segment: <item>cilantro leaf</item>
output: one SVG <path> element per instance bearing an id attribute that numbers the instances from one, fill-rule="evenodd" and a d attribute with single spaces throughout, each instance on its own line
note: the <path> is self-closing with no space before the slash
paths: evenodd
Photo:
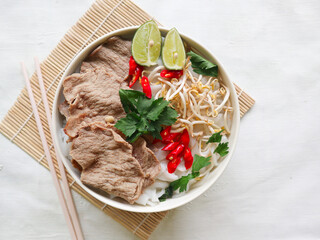
<path id="1" fill-rule="evenodd" d="M 214 152 L 215 153 L 217 153 L 222 157 L 228 154 L 229 153 L 228 148 L 229 150 L 228 143 L 229 142 L 224 142 L 226 143 L 219 143 L 219 144 L 216 148 Z"/>
<path id="2" fill-rule="evenodd" d="M 148 132 L 148 123 L 147 119 L 143 118 L 140 118 L 140 121 L 138 122 L 136 127 L 139 132 L 144 133 L 144 132 Z"/>
<path id="3" fill-rule="evenodd" d="M 178 116 L 178 114 L 174 109 L 170 107 L 166 107 L 163 111 L 159 116 L 156 122 L 158 122 L 162 124 L 163 125 L 169 126 L 175 123 Z"/>
<path id="4" fill-rule="evenodd" d="M 120 89 L 119 92 L 120 99 L 123 107 L 126 113 L 129 113 L 130 111 L 137 112 L 136 105 L 137 107 L 137 100 L 140 96 L 144 96 L 144 93 L 137 91 L 132 90 L 128 90 Z"/>
<path id="5" fill-rule="evenodd" d="M 130 142 L 134 142 L 143 134 L 137 131 L 135 132 L 133 132 L 135 133 L 130 136 L 126 138 L 128 139 L 125 139 Z"/>
<path id="6" fill-rule="evenodd" d="M 149 133 L 151 134 L 151 136 L 155 139 L 163 140 L 162 139 L 162 138 L 160 134 L 160 132 L 154 131 Z"/>
<path id="7" fill-rule="evenodd" d="M 190 61 L 191 60 L 193 71 L 199 74 L 201 74 L 205 76 L 209 76 L 216 77 L 218 76 L 218 66 L 214 64 L 197 54 L 191 51 L 186 54 L 191 57 Z"/>
<path id="8" fill-rule="evenodd" d="M 159 117 L 159 116 L 168 105 L 170 103 L 162 98 L 160 98 L 152 102 L 152 104 L 150 108 L 150 112 L 147 114 L 147 118 L 153 121 L 157 120 Z"/>
<path id="9" fill-rule="evenodd" d="M 123 107 L 127 115 L 116 123 L 115 127 L 119 129 L 127 137 L 126 141 L 133 142 L 139 138 L 143 134 L 151 134 L 154 138 L 161 139 L 160 131 L 161 131 L 163 125 L 169 126 L 176 122 L 178 114 L 175 110 L 168 106 L 170 103 L 162 98 L 155 100 L 154 98 L 148 99 L 144 93 L 137 91 L 120 89 L 119 94 Z"/>
<path id="10" fill-rule="evenodd" d="M 169 187 L 165 189 L 165 193 L 161 196 L 159 197 L 159 201 L 162 202 L 166 200 L 167 198 L 171 198 L 173 195 L 173 189 L 170 185 Z"/>
<path id="11" fill-rule="evenodd" d="M 126 118 L 123 118 L 116 122 L 115 127 L 117 128 L 127 136 L 130 137 L 137 129 L 137 125 L 138 121 L 134 113 L 129 113 Z"/>
<path id="12" fill-rule="evenodd" d="M 153 122 L 152 126 L 150 123 L 148 127 L 148 131 L 152 136 L 153 137 L 157 139 L 160 139 L 161 141 L 162 138 L 160 134 L 160 133 L 162 129 L 162 127 L 160 123 L 158 122 Z"/>
<path id="13" fill-rule="evenodd" d="M 221 133 L 225 130 L 222 130 L 218 132 L 213 134 L 212 135 L 209 139 L 206 144 L 211 143 L 217 142 L 221 142 L 222 137 Z"/>
<path id="14" fill-rule="evenodd" d="M 179 192 L 182 192 L 186 190 L 187 188 L 187 186 L 190 180 L 194 178 L 193 175 L 194 174 L 189 174 L 185 176 L 183 176 L 177 180 L 174 181 L 170 183 L 170 185 L 173 189 L 174 190 L 180 189 L 179 190 Z"/>
<path id="15" fill-rule="evenodd" d="M 215 142 L 219 143 L 214 152 L 215 153 L 217 153 L 222 157 L 228 154 L 229 153 L 228 148 L 229 150 L 228 143 L 229 142 L 221 143 L 222 137 L 221 133 L 225 130 L 220 130 L 222 131 L 212 134 L 212 135 L 207 142 L 208 143 L 206 144 Z"/>
<path id="16" fill-rule="evenodd" d="M 143 96 L 139 96 L 137 100 L 137 110 L 140 114 L 144 115 L 148 113 L 148 111 L 154 100 L 153 98 L 151 99 L 149 99 L 145 97 L 142 95 Z"/>
<path id="17" fill-rule="evenodd" d="M 194 161 L 194 162 L 192 166 L 192 173 L 194 173 L 199 172 L 202 168 L 207 166 L 211 164 L 210 163 L 211 157 L 210 156 L 206 158 L 202 156 L 196 155 L 195 154 Z"/>
<path id="18" fill-rule="evenodd" d="M 179 193 L 187 190 L 187 188 L 189 181 L 199 176 L 200 174 L 200 169 L 209 165 L 210 163 L 211 157 L 207 157 L 207 158 L 195 154 L 194 158 L 194 162 L 192 166 L 192 172 L 185 176 L 183 176 L 177 180 L 174 181 L 170 183 L 169 187 L 164 191 L 166 191 L 159 199 L 159 201 L 164 201 L 168 198 L 171 198 L 173 194 L 173 190 L 174 191 L 179 189 Z M 172 194 L 166 194 L 170 191 L 172 191 Z"/>

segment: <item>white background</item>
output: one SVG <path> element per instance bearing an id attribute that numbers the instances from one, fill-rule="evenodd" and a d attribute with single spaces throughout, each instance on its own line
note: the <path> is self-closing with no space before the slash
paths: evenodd
<path id="1" fill-rule="evenodd" d="M 240 1 L 224 0 L 182 1 L 136 0 L 137 4 L 156 18 L 165 26 L 174 27 L 202 43 L 223 63 L 232 80 L 236 82 L 256 99 L 256 105 L 241 121 L 241 129 L 236 152 L 225 173 L 208 192 L 191 203 L 172 212 L 158 227 L 150 239 L 304 239 L 320 239 L 320 123 L 320 0 L 314 0 L 244 0 Z M 19 61 L 26 61 L 30 74 L 33 69 L 33 56 L 38 55 L 42 60 L 91 4 L 92 0 L 57 0 L 53 1 L 27 0 L 0 0 L 0 77 L 0 114 L 2 119 L 24 86 Z M 48 171 L 1 135 L 0 140 L 0 239 L 69 239 L 69 233 Z M 134 239 L 132 234 L 77 194 L 74 195 L 86 239 Z"/>

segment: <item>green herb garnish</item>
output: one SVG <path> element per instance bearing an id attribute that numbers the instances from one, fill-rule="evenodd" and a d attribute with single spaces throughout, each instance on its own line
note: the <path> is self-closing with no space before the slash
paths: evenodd
<path id="1" fill-rule="evenodd" d="M 170 183 L 169 187 L 165 189 L 165 193 L 159 198 L 159 201 L 164 202 L 167 198 L 171 198 L 173 194 L 173 191 L 179 189 L 179 193 L 180 192 L 186 191 L 189 181 L 199 176 L 200 174 L 200 169 L 209 165 L 210 163 L 211 157 L 207 157 L 207 158 L 200 156 L 196 154 L 194 157 L 194 162 L 192 166 L 192 172 L 189 174 L 178 179 Z"/>
<path id="2" fill-rule="evenodd" d="M 119 93 L 122 105 L 127 115 L 123 118 L 117 121 L 115 127 L 119 129 L 127 137 L 126 141 L 133 142 L 139 138 L 143 134 L 151 134 L 154 138 L 161 139 L 160 131 L 162 130 L 162 125 L 169 126 L 176 122 L 178 114 L 174 109 L 168 106 L 170 103 L 162 98 L 156 99 L 152 98 L 150 99 L 146 97 L 144 93 L 138 91 L 132 90 L 128 90 L 120 89 Z"/>
<path id="3" fill-rule="evenodd" d="M 206 158 L 207 157 L 200 156 L 196 154 L 195 157 L 194 164 L 193 162 L 192 169 L 192 173 L 196 173 L 198 172 L 204 167 L 208 166 L 210 163 L 211 158 L 210 156 Z"/>
<path id="4" fill-rule="evenodd" d="M 222 130 L 216 133 L 212 134 L 212 135 L 206 143 L 206 144 L 211 143 L 217 142 L 221 142 L 222 137 L 221 133 L 225 130 L 222 129 Z"/>
<path id="5" fill-rule="evenodd" d="M 162 202 L 169 198 L 173 197 L 173 191 L 179 189 L 179 193 L 180 192 L 186 191 L 189 181 L 199 176 L 200 174 L 200 170 L 210 164 L 211 157 L 203 157 L 196 154 L 194 157 L 194 161 L 192 167 L 192 172 L 189 174 L 180 178 L 177 180 L 170 183 L 169 187 L 165 189 L 165 193 L 159 198 L 159 201 Z M 219 132 L 215 133 L 211 136 L 207 142 L 208 143 L 219 143 L 214 152 L 215 153 L 217 153 L 222 157 L 228 154 L 229 152 L 228 142 L 222 143 L 221 144 L 222 137 L 221 133 L 224 131 L 222 130 Z"/>
<path id="6" fill-rule="evenodd" d="M 170 186 L 175 190 L 179 189 L 179 193 L 180 192 L 186 191 L 189 181 L 193 179 L 194 178 L 198 177 L 200 173 L 198 172 L 194 173 L 191 173 L 185 176 L 183 176 L 177 180 L 174 181 L 170 183 Z"/>
<path id="7" fill-rule="evenodd" d="M 167 198 L 171 198 L 173 195 L 173 190 L 172 186 L 170 186 L 165 189 L 165 193 L 160 197 L 159 196 L 159 201 L 162 202 L 166 200 Z"/>
<path id="8" fill-rule="evenodd" d="M 228 148 L 229 150 L 228 143 L 229 142 L 224 142 L 226 143 L 219 143 L 214 152 L 215 153 L 217 153 L 222 157 L 228 154 L 229 153 Z"/>
<path id="9" fill-rule="evenodd" d="M 217 77 L 218 75 L 218 66 L 214 64 L 197 54 L 191 51 L 186 54 L 191 57 L 190 61 L 191 60 L 193 71 L 199 74 L 201 74 L 207 76 Z"/>
<path id="10" fill-rule="evenodd" d="M 212 135 L 207 142 L 207 144 L 210 143 L 219 143 L 214 152 L 215 153 L 217 153 L 222 157 L 228 154 L 229 152 L 228 142 L 222 143 L 221 144 L 222 137 L 221 133 L 225 130 L 222 130 L 218 132 L 213 134 Z"/>

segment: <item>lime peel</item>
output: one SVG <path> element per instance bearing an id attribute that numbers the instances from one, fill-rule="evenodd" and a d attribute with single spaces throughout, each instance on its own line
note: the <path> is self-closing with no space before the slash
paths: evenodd
<path id="1" fill-rule="evenodd" d="M 159 30 L 157 25 L 154 20 L 150 20 L 141 25 L 136 32 L 133 39 L 132 44 L 132 55 L 135 61 L 140 65 L 150 67 L 148 66 L 156 65 L 161 52 L 161 34 Z"/>
<path id="2" fill-rule="evenodd" d="M 165 67 L 170 70 L 182 70 L 185 63 L 186 55 L 184 45 L 182 40 L 178 32 L 175 28 L 173 28 L 167 33 L 162 50 L 162 61 Z"/>

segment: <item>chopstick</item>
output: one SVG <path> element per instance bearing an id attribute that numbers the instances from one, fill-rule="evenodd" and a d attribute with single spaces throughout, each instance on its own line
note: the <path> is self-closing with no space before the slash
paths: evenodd
<path id="1" fill-rule="evenodd" d="M 54 133 L 53 135 L 52 121 L 50 109 L 48 102 L 45 88 L 42 76 L 41 69 L 39 61 L 37 57 L 35 57 L 34 60 L 37 74 L 41 92 L 42 99 L 46 113 L 48 123 L 52 139 L 52 141 L 54 145 L 55 153 L 57 160 L 63 185 L 64 191 L 65 192 L 67 205 L 73 222 L 73 224 L 77 237 L 78 240 L 83 240 L 84 238 L 81 230 L 81 226 L 79 220 L 74 204 L 67 177 L 64 166 L 57 152 L 57 148 L 55 142 L 53 138 Z"/>
<path id="2" fill-rule="evenodd" d="M 42 124 L 40 119 L 39 114 L 37 107 L 32 90 L 29 78 L 28 77 L 25 65 L 24 63 L 21 63 L 24 76 L 29 97 L 34 115 L 39 133 L 43 147 L 46 158 L 50 169 L 50 171 L 58 196 L 68 227 L 72 237 L 72 239 L 77 239 L 76 233 L 73 226 L 65 200 L 55 169 L 50 153 L 50 151 L 47 143 Z"/>

